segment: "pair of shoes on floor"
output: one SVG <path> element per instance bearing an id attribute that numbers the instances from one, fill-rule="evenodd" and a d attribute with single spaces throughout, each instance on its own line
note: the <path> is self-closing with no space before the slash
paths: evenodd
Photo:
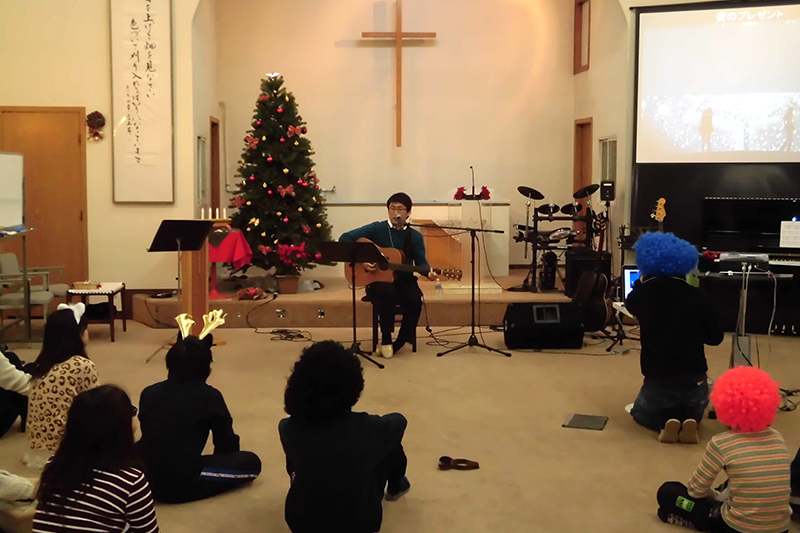
<path id="1" fill-rule="evenodd" d="M 666 423 L 664 429 L 662 429 L 658 437 L 659 442 L 666 443 L 674 443 L 678 442 L 688 444 L 697 444 L 699 440 L 698 431 L 698 425 L 696 420 L 692 419 L 685 419 L 682 424 L 678 419 L 669 419 Z"/>
<path id="2" fill-rule="evenodd" d="M 376 355 L 379 355 L 386 359 L 391 359 L 394 354 L 393 344 L 382 344 L 377 346 L 376 351 Z"/>
<path id="3" fill-rule="evenodd" d="M 406 476 L 401 481 L 399 490 L 396 492 L 390 492 L 387 487 L 387 490 L 385 494 L 385 499 L 388 501 L 397 501 L 410 490 L 411 486 L 410 482 Z"/>

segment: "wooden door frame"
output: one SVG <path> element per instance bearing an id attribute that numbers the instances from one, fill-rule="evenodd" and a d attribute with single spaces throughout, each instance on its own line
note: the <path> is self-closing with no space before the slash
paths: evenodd
<path id="1" fill-rule="evenodd" d="M 574 131 L 573 183 L 573 190 L 576 191 L 580 188 L 592 183 L 593 133 L 593 120 L 591 116 L 575 120 Z M 581 222 L 573 223 L 573 228 L 583 231 L 586 225 Z M 587 199 L 582 199 L 577 201 L 586 209 Z M 584 137 L 588 133 L 589 143 L 584 143 Z M 584 146 L 588 146 L 588 153 L 585 153 Z M 585 159 L 589 159 L 586 165 Z M 587 171 L 585 176 L 583 170 Z"/>
<path id="2" fill-rule="evenodd" d="M 210 115 L 209 122 L 210 176 L 211 195 L 209 204 L 213 213 L 215 207 L 220 209 L 220 214 L 222 211 L 222 189 L 220 179 L 221 174 L 220 129 L 220 120 Z"/>
<path id="3" fill-rule="evenodd" d="M 80 202 L 82 229 L 81 228 L 83 238 L 86 245 L 83 255 L 80 259 L 82 266 L 82 270 L 88 280 L 89 266 L 88 214 L 87 198 L 86 129 L 84 125 L 84 130 L 80 132 L 78 136 L 80 154 Z M 9 112 L 22 113 L 63 113 L 76 114 L 80 124 L 85 124 L 86 116 L 85 107 L 56 107 L 44 106 L 40 107 L 30 106 L 0 106 L 0 114 Z M 0 143 L 2 143 L 2 138 L 0 138 Z"/>

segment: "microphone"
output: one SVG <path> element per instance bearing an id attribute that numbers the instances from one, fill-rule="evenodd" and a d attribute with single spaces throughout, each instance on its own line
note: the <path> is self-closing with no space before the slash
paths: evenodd
<path id="1" fill-rule="evenodd" d="M 473 166 L 470 165 L 471 175 L 472 173 L 472 193 L 474 196 L 475 192 L 474 174 L 474 170 Z"/>

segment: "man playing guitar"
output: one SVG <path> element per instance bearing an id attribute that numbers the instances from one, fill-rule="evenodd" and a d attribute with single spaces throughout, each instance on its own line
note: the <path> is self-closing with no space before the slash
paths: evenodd
<path id="1" fill-rule="evenodd" d="M 377 307 L 380 323 L 381 337 L 380 353 L 385 358 L 390 358 L 416 336 L 416 330 L 422 307 L 422 293 L 412 272 L 397 271 L 393 283 L 377 281 L 366 286 L 367 300 Z M 427 278 L 435 281 L 436 277 L 426 260 L 424 240 L 420 232 L 406 225 L 412 209 L 412 200 L 407 194 L 399 192 L 392 195 L 387 201 L 388 221 L 377 221 L 345 233 L 340 237 L 339 242 L 354 242 L 361 238 L 369 239 L 380 247 L 393 248 L 403 251 L 408 261 L 418 267 L 428 269 Z M 392 335 L 394 331 L 395 310 L 398 303 L 402 311 L 403 319 L 396 340 L 392 343 Z M 374 263 L 364 263 L 363 268 L 369 272 L 374 272 L 379 267 Z"/>

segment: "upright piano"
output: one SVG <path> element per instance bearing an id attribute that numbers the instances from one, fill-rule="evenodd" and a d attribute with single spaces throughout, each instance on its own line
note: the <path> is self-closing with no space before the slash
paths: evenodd
<path id="1" fill-rule="evenodd" d="M 800 248 L 780 248 L 781 221 L 800 221 L 800 198 L 746 198 L 706 197 L 703 203 L 702 223 L 703 248 L 715 252 L 734 252 L 767 254 L 769 258 L 769 269 L 776 274 L 792 274 L 792 279 L 780 280 L 761 274 L 750 277 L 747 305 L 746 333 L 767 333 L 775 304 L 775 313 L 772 329 L 773 334 L 800 335 Z M 711 297 L 726 331 L 734 331 L 736 326 L 742 277 L 732 275 L 729 279 L 712 278 L 701 280 L 701 284 Z"/>

